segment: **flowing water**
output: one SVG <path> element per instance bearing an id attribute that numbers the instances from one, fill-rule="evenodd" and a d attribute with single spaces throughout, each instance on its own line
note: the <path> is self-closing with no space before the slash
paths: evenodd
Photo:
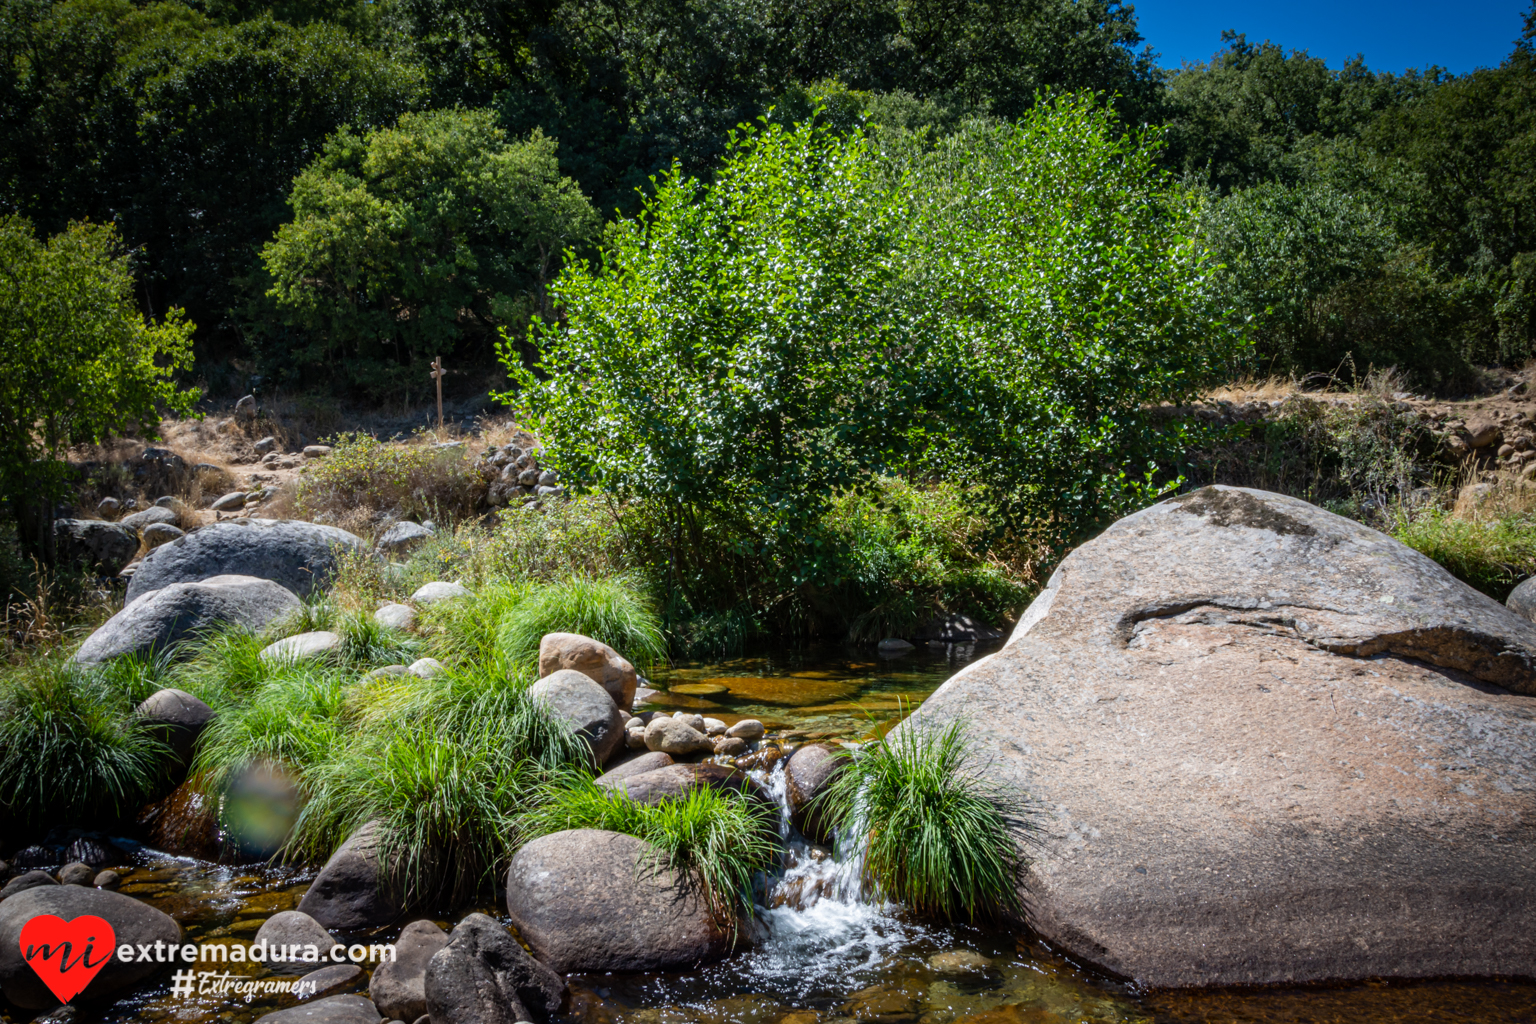
<path id="1" fill-rule="evenodd" d="M 1469 1024 L 1536 1024 L 1536 983 L 1512 981 L 1440 982 L 1180 993 L 1139 993 L 1081 968 L 1040 942 L 996 929 L 928 924 L 909 919 L 896 907 L 872 904 L 859 893 L 857 865 L 830 857 L 793 831 L 785 815 L 786 868 L 765 887 L 758 944 L 720 964 L 674 974 L 574 976 L 570 980 L 573 999 L 558 1024 L 824 1024 L 867 1020 L 892 1024 L 1068 1024 L 1390 1024 L 1394 1022 L 1465 1022 Z M 674 669 L 654 681 L 667 689 L 655 702 L 727 719 L 759 717 L 787 743 L 823 738 L 867 739 L 882 733 L 960 667 L 991 649 L 957 645 L 919 649 L 897 658 L 878 658 L 857 650 L 821 648 Z M 314 872 L 208 864 L 122 843 L 130 850 L 120 891 L 157 906 L 180 921 L 190 942 L 248 943 L 267 916 L 296 906 Z M 75 1024 L 249 1023 L 263 1014 L 295 1003 L 293 996 L 206 993 L 175 997 L 166 978 L 111 1006 L 82 1008 L 71 1017 Z M 276 976 L 260 964 L 229 964 L 232 976 L 256 979 Z M 757 776 L 783 802 L 782 767 Z M 502 909 L 485 905 L 438 919 L 443 928 L 473 909 L 507 920 Z M 394 932 L 337 938 L 389 941 Z M 10 1024 L 30 1019 L 11 1010 Z"/>

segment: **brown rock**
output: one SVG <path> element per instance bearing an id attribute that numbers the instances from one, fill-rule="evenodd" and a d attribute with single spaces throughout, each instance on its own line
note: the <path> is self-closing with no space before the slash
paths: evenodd
<path id="1" fill-rule="evenodd" d="M 1152 987 L 1292 983 L 1330 979 L 1521 973 L 1536 955 L 1536 626 L 1454 579 L 1438 565 L 1382 534 L 1292 498 L 1237 488 L 1206 488 L 1127 517 L 1065 559 L 1001 651 L 964 669 L 927 700 L 911 721 L 938 725 L 964 718 L 991 781 L 1030 795 L 1042 811 L 1040 841 L 1024 882 L 1031 924 L 1044 938 L 1121 976 Z"/>
<path id="2" fill-rule="evenodd" d="M 205 860 L 218 860 L 221 848 L 216 800 L 207 799 L 190 780 L 182 783 L 167 796 L 142 808 L 135 819 L 143 833 L 146 844 L 155 849 L 178 856 L 187 856 Z"/>
<path id="3" fill-rule="evenodd" d="M 539 959 L 557 972 L 660 971 L 689 968 L 723 958 L 730 948 L 729 934 L 712 915 L 695 880 L 681 878 L 668 868 L 660 851 L 639 838 L 612 832 L 583 829 L 552 834 L 527 843 L 513 858 L 507 881 L 507 906 L 512 921 Z"/>
<path id="4" fill-rule="evenodd" d="M 735 792 L 770 808 L 775 805 L 760 785 L 745 772 L 719 764 L 701 763 L 697 764 L 675 764 L 625 778 L 622 783 L 631 800 L 641 805 L 653 805 L 669 799 L 683 799 L 694 789 L 706 787 L 725 792 Z"/>
<path id="5" fill-rule="evenodd" d="M 794 751 L 786 763 L 786 790 L 790 806 L 792 823 L 807 837 L 818 843 L 829 844 L 831 836 L 827 824 L 811 805 L 846 763 L 835 747 L 819 743 L 800 747 Z"/>
<path id="6" fill-rule="evenodd" d="M 641 753 L 613 766 L 604 774 L 596 780 L 598 785 L 613 786 L 632 776 L 643 774 L 673 765 L 675 760 L 666 753 L 656 751 Z"/>
<path id="7" fill-rule="evenodd" d="M 561 669 L 575 670 L 588 676 L 604 688 L 620 709 L 629 710 L 633 705 L 637 683 L 637 674 L 633 665 L 607 645 L 585 636 L 569 633 L 550 633 L 542 638 L 539 650 L 539 677 L 546 677 Z"/>
<path id="8" fill-rule="evenodd" d="M 1496 422 L 1489 420 L 1475 420 L 1467 422 L 1466 431 L 1466 441 L 1473 449 L 1480 449 L 1499 443 L 1502 439 L 1502 430 Z"/>
<path id="9" fill-rule="evenodd" d="M 404 1020 L 413 1020 L 428 1012 L 424 984 L 428 963 L 437 952 L 448 945 L 449 936 L 432 921 L 415 921 L 405 927 L 396 942 L 396 960 L 382 964 L 374 969 L 369 987 L 369 996 L 383 1015 Z"/>

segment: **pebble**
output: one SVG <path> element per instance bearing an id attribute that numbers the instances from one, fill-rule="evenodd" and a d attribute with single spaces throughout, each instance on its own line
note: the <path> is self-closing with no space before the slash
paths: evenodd
<path id="1" fill-rule="evenodd" d="M 96 875 L 92 883 L 96 888 L 114 889 L 120 884 L 120 877 L 117 872 L 110 870 L 104 870 Z"/>

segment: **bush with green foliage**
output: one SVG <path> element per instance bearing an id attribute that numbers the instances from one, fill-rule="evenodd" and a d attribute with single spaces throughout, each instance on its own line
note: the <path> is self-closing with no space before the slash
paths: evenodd
<path id="1" fill-rule="evenodd" d="M 740 915 L 751 916 L 754 904 L 754 874 L 770 869 L 776 862 L 780 847 L 774 813 L 737 793 L 705 787 L 693 788 L 685 797 L 647 805 L 633 802 L 622 788 L 598 786 L 590 777 L 552 787 L 537 808 L 521 816 L 517 826 L 523 843 L 556 832 L 578 829 L 596 829 L 628 834 L 644 840 L 657 849 L 659 864 L 642 866 L 642 870 L 668 868 L 699 880 L 710 907 L 721 923 L 734 929 Z"/>
<path id="2" fill-rule="evenodd" d="M 845 766 L 815 803 L 837 830 L 840 855 L 858 857 L 867 884 L 878 897 L 898 901 L 921 914 L 967 920 L 1020 913 L 1022 873 L 1026 862 L 1022 848 L 1035 830 L 1021 796 L 1004 791 L 983 779 L 985 767 L 977 762 L 961 721 L 941 728 L 911 718 L 885 739 L 855 750 L 839 749 Z"/>
<path id="3" fill-rule="evenodd" d="M 192 326 L 176 309 L 157 322 L 142 315 L 135 302 L 135 282 L 129 259 L 111 226 L 76 223 L 46 241 L 37 237 L 30 222 L 18 216 L 0 217 L 0 492 L 7 496 L 24 545 L 47 563 L 53 560 L 52 504 L 59 496 L 68 469 L 62 460 L 70 445 L 97 442 L 134 424 L 152 438 L 162 409 L 189 414 L 199 393 L 177 386 L 174 372 L 190 368 Z"/>
<path id="4" fill-rule="evenodd" d="M 473 516 L 484 497 L 484 484 L 460 447 L 439 448 L 424 439 L 415 444 L 390 444 L 358 431 L 328 439 L 334 450 L 325 460 L 310 465 L 298 485 L 295 508 L 301 516 L 319 521 L 357 523 L 357 518 L 383 513 L 394 519 L 432 519 L 447 524 Z"/>
<path id="5" fill-rule="evenodd" d="M 1536 514 L 1529 511 L 1513 511 L 1502 514 L 1459 516 L 1438 507 L 1398 511 L 1390 528 L 1392 536 L 1442 565 L 1455 577 L 1500 602 L 1504 601 L 1517 584 L 1536 574 Z"/>
<path id="6" fill-rule="evenodd" d="M 261 253 L 273 283 L 268 293 L 311 340 L 307 351 L 290 351 L 284 376 L 297 380 L 316 367 L 342 368 L 351 384 L 374 396 L 427 391 L 431 383 L 422 368 L 435 353 L 487 362 L 497 324 L 523 325 L 530 314 L 552 315 L 547 285 L 559 269 L 565 249 L 583 244 L 597 230 L 597 215 L 574 182 L 558 173 L 555 141 L 536 130 L 526 141 L 509 142 L 489 111 L 452 109 L 402 115 L 397 125 L 363 134 L 344 130 L 328 139 L 321 154 L 296 178 L 288 200 L 294 214 Z"/>

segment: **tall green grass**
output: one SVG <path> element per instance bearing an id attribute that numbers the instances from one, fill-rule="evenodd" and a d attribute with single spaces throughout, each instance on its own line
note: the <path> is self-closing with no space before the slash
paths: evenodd
<path id="1" fill-rule="evenodd" d="M 622 578 L 577 578 L 529 587 L 506 612 L 500 623 L 499 642 L 502 652 L 516 665 L 536 663 L 540 640 L 550 632 L 578 633 L 606 643 L 643 670 L 666 658 L 666 643 L 660 621 L 648 597 L 628 579 Z"/>
<path id="2" fill-rule="evenodd" d="M 140 725 L 132 709 L 154 680 L 145 675 L 146 663 L 125 663 L 98 670 L 50 657 L 32 663 L 0 684 L 0 817 L 18 826 L 110 821 L 132 810 L 151 795 L 172 757 L 169 747 Z"/>
<path id="3" fill-rule="evenodd" d="M 911 720 L 884 740 L 847 754 L 847 764 L 817 801 L 817 806 L 838 828 L 840 849 L 852 841 L 858 849 L 839 851 L 861 854 L 866 883 L 878 896 L 903 903 L 920 914 L 972 920 L 1022 912 L 1019 883 L 1026 863 L 1020 848 L 1033 830 L 1020 799 L 985 781 L 960 721 L 938 730 Z"/>
<path id="4" fill-rule="evenodd" d="M 1481 592 L 1502 602 L 1520 581 L 1536 573 L 1536 514 L 1521 512 L 1478 519 L 1461 518 L 1437 508 L 1424 508 L 1412 514 L 1400 514 L 1390 532 L 1392 536 L 1444 566 L 1451 574 Z"/>
<path id="5" fill-rule="evenodd" d="M 738 794 L 702 787 L 691 790 L 686 798 L 645 805 L 634 802 L 621 790 L 599 786 L 589 777 L 552 788 L 540 806 L 521 816 L 519 824 L 523 842 L 560 831 L 588 828 L 617 832 L 641 838 L 658 849 L 663 866 L 700 881 L 708 904 L 720 922 L 734 926 L 738 913 L 752 913 L 753 873 L 768 870 L 777 860 L 779 846 L 773 813 Z"/>
<path id="6" fill-rule="evenodd" d="M 244 772 L 261 765 L 277 767 L 302 784 L 309 770 L 330 758 L 345 740 L 345 716 L 349 676 L 338 670 L 304 663 L 277 668 L 249 693 L 243 703 L 226 707 L 204 732 L 192 770 L 206 792 L 216 796 L 225 793 Z"/>

